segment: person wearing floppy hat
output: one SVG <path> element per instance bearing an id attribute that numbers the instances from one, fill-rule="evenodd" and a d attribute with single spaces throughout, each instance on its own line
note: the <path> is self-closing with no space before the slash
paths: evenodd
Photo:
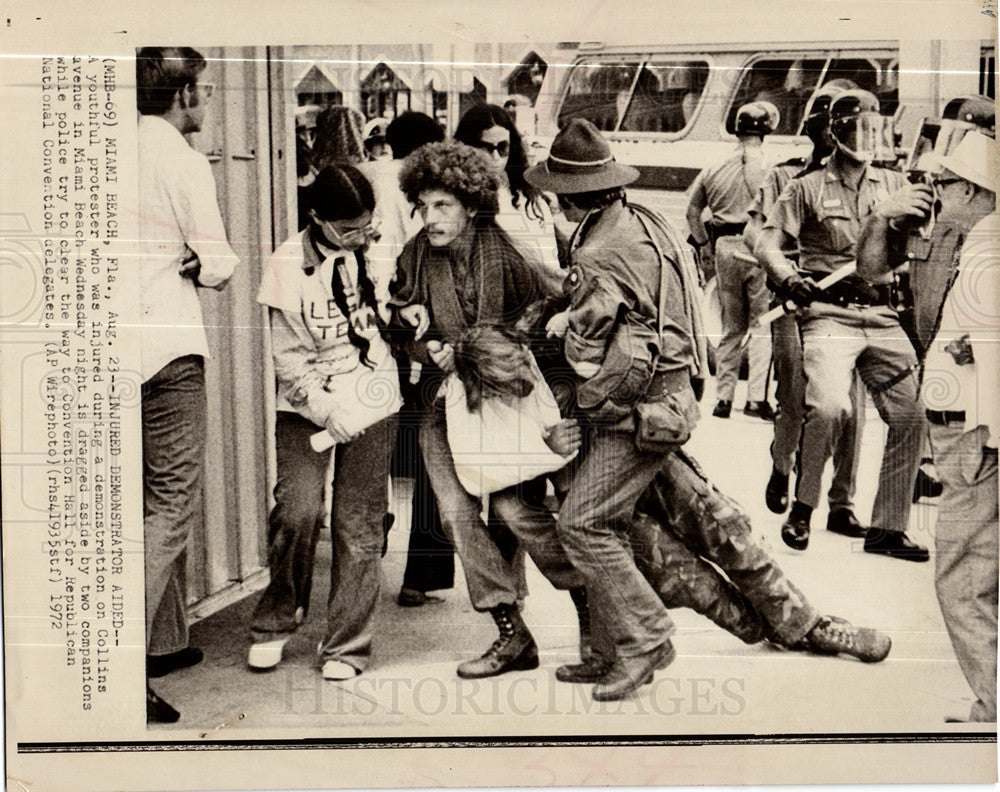
<path id="1" fill-rule="evenodd" d="M 934 464 L 943 486 L 935 531 L 935 585 L 939 603 L 960 666 L 976 698 L 969 714 L 953 720 L 996 722 L 998 555 L 998 496 L 997 451 L 1000 422 L 1000 258 L 996 244 L 1000 231 L 996 200 L 1000 171 L 996 143 L 984 130 L 967 132 L 953 150 L 937 158 L 931 199 L 939 206 L 932 231 L 922 250 L 913 243 L 921 234 L 904 226 L 918 208 L 925 216 L 929 198 L 919 200 L 912 189 L 890 197 L 865 228 L 865 245 L 859 256 L 859 270 L 867 279 L 878 279 L 891 269 L 908 264 L 914 293 L 916 332 L 923 364 L 921 395 L 927 413 Z"/>
<path id="2" fill-rule="evenodd" d="M 769 102 L 756 101 L 739 107 L 735 119 L 736 149 L 723 161 L 700 172 L 692 187 L 687 212 L 687 220 L 694 240 L 704 254 L 715 261 L 717 281 L 722 308 L 723 335 L 719 344 L 715 417 L 726 418 L 730 416 L 742 358 L 741 339 L 750 331 L 747 350 L 749 370 L 745 413 L 766 420 L 774 420 L 774 412 L 766 396 L 772 349 L 769 327 L 754 329 L 758 318 L 768 311 L 770 303 L 765 274 L 760 268 L 739 258 L 750 253 L 741 236 L 749 219 L 748 210 L 767 173 L 767 166 L 762 149 L 763 139 L 777 128 L 780 118 L 777 108 Z M 711 215 L 708 224 L 702 221 L 706 211 Z"/>
<path id="3" fill-rule="evenodd" d="M 793 504 L 781 529 L 782 540 L 796 551 L 808 548 L 812 513 L 821 501 L 823 473 L 843 425 L 854 409 L 851 395 L 856 375 L 860 375 L 888 429 L 869 531 L 848 512 L 844 520 L 836 511 L 828 515 L 827 530 L 853 537 L 865 536 L 865 552 L 917 562 L 929 561 L 928 550 L 906 536 L 926 424 L 917 399 L 915 378 L 910 375 L 917 361 L 900 321 L 892 286 L 884 282 L 874 287 L 853 273 L 823 291 L 816 287 L 817 280 L 854 265 L 860 229 L 879 203 L 906 184 L 902 173 L 871 164 L 883 154 L 887 126 L 876 118 L 880 103 L 869 91 L 846 90 L 831 102 L 829 112 L 836 149 L 822 168 L 792 178 L 767 217 L 755 251 L 776 284 L 799 305 L 796 315 L 802 340 L 806 414 L 800 442 L 800 461 Z M 798 265 L 782 252 L 797 245 Z"/>
<path id="4" fill-rule="evenodd" d="M 615 533 L 615 527 L 631 517 L 637 501 L 663 463 L 665 454 L 640 451 L 633 436 L 639 403 L 660 402 L 678 428 L 678 436 L 688 434 L 699 413 L 689 377 L 698 360 L 690 295 L 693 264 L 681 251 L 686 247 L 677 232 L 644 210 L 626 203 L 624 187 L 638 178 L 636 169 L 616 162 L 605 139 L 591 122 L 574 118 L 556 136 L 547 159 L 525 172 L 525 179 L 536 188 L 555 193 L 567 218 L 579 224 L 570 241 L 570 269 L 564 285 L 569 307 L 552 317 L 546 326 L 547 334 L 562 338 L 566 357 L 576 374 L 578 388 L 602 368 L 602 352 L 614 334 L 622 310 L 659 335 L 659 356 L 651 385 L 633 399 L 632 411 L 623 423 L 611 425 L 594 422 L 588 433 L 589 447 L 563 503 L 556 525 L 560 542 L 586 582 L 588 594 L 614 642 L 616 658 L 607 673 L 598 676 L 592 694 L 595 700 L 615 700 L 638 688 L 675 658 L 670 638 L 675 629 L 668 612 Z M 660 256 L 659 250 L 673 251 L 674 260 Z"/>

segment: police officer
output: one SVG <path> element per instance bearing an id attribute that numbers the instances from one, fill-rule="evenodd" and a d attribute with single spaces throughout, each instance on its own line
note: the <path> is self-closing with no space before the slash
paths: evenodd
<path id="1" fill-rule="evenodd" d="M 774 131 L 779 121 L 779 112 L 770 102 L 753 102 L 738 108 L 735 122 L 738 150 L 722 163 L 702 170 L 694 184 L 687 211 L 687 220 L 694 240 L 701 250 L 703 258 L 713 252 L 722 311 L 723 334 L 719 349 L 717 380 L 717 404 L 713 413 L 716 417 L 729 418 L 742 356 L 740 342 L 746 332 L 769 307 L 769 294 L 764 273 L 752 264 L 736 257 L 750 252 L 741 237 L 748 218 L 748 210 L 763 181 L 766 170 L 762 149 L 763 138 Z M 773 421 L 774 412 L 767 400 L 767 378 L 771 355 L 771 334 L 765 328 L 752 333 L 748 350 L 749 360 L 748 397 L 743 413 Z M 706 226 L 701 217 L 706 207 L 712 216 Z"/>
<path id="2" fill-rule="evenodd" d="M 850 394 L 855 368 L 871 393 L 881 417 L 889 427 L 872 517 L 872 528 L 865 537 L 864 551 L 914 561 L 928 561 L 928 551 L 905 535 L 926 422 L 916 399 L 916 378 L 899 374 L 914 367 L 917 358 L 891 304 L 890 290 L 886 285 L 871 286 L 854 275 L 823 291 L 818 288 L 815 280 L 855 263 L 855 249 L 861 226 L 876 204 L 906 184 L 901 173 L 870 164 L 893 143 L 891 131 L 880 114 L 878 99 L 868 91 L 850 90 L 837 97 L 830 106 L 831 129 L 837 149 L 824 166 L 791 180 L 768 217 L 759 251 L 784 290 L 802 307 L 799 317 L 806 381 L 806 413 L 795 502 L 782 529 L 782 538 L 789 547 L 804 550 L 808 543 L 812 511 L 818 505 L 823 471 L 841 429 L 852 409 Z M 798 240 L 800 274 L 782 252 L 794 238 Z"/>
<path id="3" fill-rule="evenodd" d="M 804 418 L 805 377 L 802 365 L 802 349 L 795 314 L 787 313 L 771 324 L 774 367 L 778 407 L 771 446 L 772 472 L 765 490 L 765 503 L 772 513 L 783 514 L 788 510 L 789 477 L 799 448 Z M 743 236 L 749 248 L 755 248 L 767 217 L 787 183 L 798 174 L 822 168 L 825 160 L 835 148 L 829 127 L 829 108 L 832 101 L 844 91 L 858 88 L 852 81 L 839 77 L 816 90 L 807 109 L 804 131 L 813 143 L 813 149 L 808 157 L 790 159 L 770 169 L 750 209 L 750 218 Z M 827 529 L 852 537 L 863 537 L 865 532 L 853 513 L 853 500 L 864 417 L 864 390 L 859 378 L 855 376 L 851 391 L 852 410 L 843 427 L 833 452 L 834 473 L 828 496 L 830 515 Z M 794 243 L 784 253 L 790 260 L 797 261 L 798 253 Z M 769 272 L 769 285 L 779 293 L 776 283 L 778 275 Z"/>
<path id="4" fill-rule="evenodd" d="M 997 438 L 1000 428 L 996 394 L 1000 384 L 1000 362 L 997 321 L 1000 316 L 1000 279 L 995 241 L 1000 231 L 1000 215 L 996 212 L 997 173 L 988 160 L 996 157 L 993 103 L 984 97 L 962 97 L 946 109 L 952 117 L 941 120 L 930 162 L 915 162 L 924 172 L 920 182 L 905 187 L 880 204 L 864 227 L 858 249 L 860 274 L 875 281 L 893 268 L 909 265 L 914 294 L 914 341 L 924 362 L 923 389 L 935 466 L 944 485 L 935 532 L 936 559 L 935 582 L 938 598 L 959 664 L 977 698 L 968 717 L 956 720 L 996 722 L 997 603 L 998 551 Z"/>

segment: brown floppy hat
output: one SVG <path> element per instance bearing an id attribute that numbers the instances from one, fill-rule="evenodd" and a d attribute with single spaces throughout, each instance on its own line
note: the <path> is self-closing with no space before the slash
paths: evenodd
<path id="1" fill-rule="evenodd" d="M 533 187 L 558 194 L 570 194 L 605 190 L 630 184 L 640 176 L 635 168 L 615 162 L 608 143 L 597 128 L 589 120 L 576 118 L 570 121 L 557 135 L 553 141 L 547 160 L 525 171 L 525 178 Z"/>

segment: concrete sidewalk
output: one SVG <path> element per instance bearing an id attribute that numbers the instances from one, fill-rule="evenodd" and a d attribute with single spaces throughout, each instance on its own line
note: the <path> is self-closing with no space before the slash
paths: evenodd
<path id="1" fill-rule="evenodd" d="M 888 632 L 893 642 L 892 654 L 881 664 L 783 651 L 764 644 L 748 647 L 692 611 L 674 610 L 676 661 L 630 699 L 600 705 L 591 700 L 588 687 L 555 682 L 554 668 L 578 657 L 576 616 L 567 593 L 555 591 L 529 562 L 525 618 L 540 648 L 541 668 L 485 680 L 463 681 L 454 674 L 458 662 L 480 655 L 497 635 L 490 617 L 472 610 L 460 570 L 442 603 L 406 609 L 395 604 L 405 564 L 409 524 L 408 487 L 399 487 L 392 501 L 397 516 L 384 565 L 379 627 L 371 667 L 353 680 L 337 683 L 322 680 L 314 652 L 322 634 L 329 579 L 330 541 L 320 543 L 309 619 L 286 647 L 284 662 L 272 672 L 254 673 L 245 665 L 254 595 L 199 622 L 192 628 L 192 643 L 206 650 L 202 664 L 153 681 L 154 689 L 183 713 L 179 724 L 152 727 L 158 735 L 180 737 L 178 730 L 221 738 L 402 736 L 655 734 L 841 732 L 983 731 L 982 725 L 945 725 L 944 715 L 968 713 L 972 696 L 960 672 L 944 627 L 933 586 L 933 563 L 918 564 L 864 554 L 860 542 L 826 532 L 826 505 L 816 510 L 809 549 L 801 554 L 784 546 L 780 538 L 781 518 L 766 511 L 762 495 L 770 470 L 768 450 L 774 426 L 736 411 L 729 420 L 711 418 L 712 387 L 701 402 L 705 416 L 686 447 L 718 486 L 742 504 L 752 518 L 756 537 L 819 610 Z M 856 505 L 861 521 L 869 517 L 886 430 L 869 402 Z M 932 548 L 936 505 L 923 503 L 914 507 L 909 535 Z M 742 404 L 742 382 L 734 404 Z"/>

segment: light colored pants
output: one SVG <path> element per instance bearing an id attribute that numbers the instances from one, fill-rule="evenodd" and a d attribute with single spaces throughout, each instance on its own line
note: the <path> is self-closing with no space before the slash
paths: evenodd
<path id="1" fill-rule="evenodd" d="M 775 469 L 786 476 L 792 471 L 799 448 L 805 414 L 805 391 L 806 383 L 802 361 L 802 349 L 797 322 L 794 313 L 787 313 L 772 324 L 772 340 L 778 411 L 775 420 L 774 437 L 771 447 L 772 462 Z M 830 511 L 841 508 L 853 509 L 860 450 L 863 435 L 865 402 L 864 385 L 856 374 L 851 389 L 852 411 L 843 426 L 833 451 L 833 477 L 828 495 Z"/>
<path id="2" fill-rule="evenodd" d="M 936 560 L 935 581 L 937 596 L 958 662 L 977 700 L 972 707 L 970 721 L 996 722 L 997 634 L 998 604 L 998 483 L 997 450 L 984 448 L 989 433 L 983 425 L 969 431 L 960 423 L 947 426 L 930 425 L 930 436 L 935 469 L 943 486 L 943 493 L 938 508 L 935 542 Z"/>
<path id="3" fill-rule="evenodd" d="M 769 309 L 770 297 L 763 270 L 751 263 L 736 258 L 735 253 L 751 254 L 740 236 L 727 236 L 718 238 L 715 244 L 716 275 L 722 312 L 722 326 L 723 332 L 718 351 L 717 399 L 731 402 L 734 397 L 742 356 L 740 342 L 747 331 Z M 749 369 L 747 401 L 764 401 L 767 396 L 767 375 L 771 357 L 771 337 L 769 327 L 756 329 L 751 335 L 747 349 Z"/>
<path id="4" fill-rule="evenodd" d="M 919 465 L 926 422 L 923 411 L 917 401 L 915 376 L 907 376 L 890 388 L 879 391 L 880 386 L 917 362 L 911 343 L 899 324 L 896 312 L 884 307 L 843 307 L 822 303 L 814 303 L 799 316 L 803 352 L 803 365 L 807 381 L 805 399 L 807 410 L 801 445 L 800 469 L 796 484 L 796 500 L 814 508 L 819 504 L 824 467 L 853 409 L 851 390 L 856 370 L 872 395 L 875 405 L 888 430 L 871 521 L 872 529 L 904 533 L 908 526 L 914 482 Z"/>

